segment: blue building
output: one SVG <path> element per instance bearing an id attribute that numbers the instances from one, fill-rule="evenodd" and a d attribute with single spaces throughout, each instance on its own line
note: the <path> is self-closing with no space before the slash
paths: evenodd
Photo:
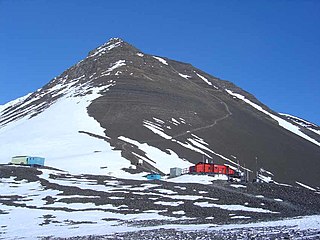
<path id="1" fill-rule="evenodd" d="M 161 175 L 157 173 L 151 173 L 149 174 L 145 177 L 149 180 L 160 180 L 161 179 Z"/>
<path id="2" fill-rule="evenodd" d="M 28 165 L 37 166 L 44 166 L 44 164 L 45 158 L 39 157 L 28 157 Z"/>

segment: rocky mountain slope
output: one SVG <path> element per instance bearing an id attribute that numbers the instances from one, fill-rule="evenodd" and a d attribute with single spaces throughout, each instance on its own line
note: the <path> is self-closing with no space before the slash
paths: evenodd
<path id="1" fill-rule="evenodd" d="M 266 181 L 272 180 L 277 182 L 290 184 L 301 183 L 315 188 L 319 187 L 320 177 L 318 173 L 320 168 L 320 138 L 318 126 L 306 127 L 287 117 L 276 113 L 260 102 L 252 95 L 231 83 L 212 76 L 188 64 L 161 57 L 146 54 L 120 39 L 116 38 L 91 51 L 86 58 L 70 68 L 35 92 L 0 107 L 0 163 L 7 163 L 12 155 L 40 155 L 46 157 L 48 165 L 75 173 L 88 173 L 140 178 L 147 172 L 154 171 L 164 174 L 169 172 L 170 167 L 187 167 L 205 158 L 217 163 L 228 164 L 234 167 L 239 163 L 242 169 L 248 169 L 251 173 L 251 179 L 256 177 L 256 171 L 260 169 L 261 178 Z"/>

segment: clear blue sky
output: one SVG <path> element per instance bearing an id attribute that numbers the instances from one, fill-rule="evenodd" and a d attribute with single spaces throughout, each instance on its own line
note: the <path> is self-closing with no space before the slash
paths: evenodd
<path id="1" fill-rule="evenodd" d="M 108 1 L 100 0 L 0 0 L 0 104 L 4 103 L 34 91 L 86 56 L 89 51 L 102 44 L 112 37 L 120 37 L 145 52 L 191 63 L 195 66 L 217 77 L 231 81 L 240 87 L 252 93 L 261 101 L 276 111 L 289 113 L 306 119 L 320 125 L 320 0 L 227 0 L 201 0 L 134 0 Z"/>

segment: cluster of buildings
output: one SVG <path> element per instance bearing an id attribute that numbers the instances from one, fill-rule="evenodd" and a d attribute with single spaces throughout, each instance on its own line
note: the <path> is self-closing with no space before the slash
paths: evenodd
<path id="1" fill-rule="evenodd" d="M 218 174 L 220 175 L 224 175 L 228 176 L 228 179 L 241 179 L 244 175 L 238 170 L 229 166 L 225 165 L 216 164 L 207 162 L 198 162 L 198 163 L 185 169 L 180 168 L 176 167 L 174 168 L 170 168 L 170 178 L 172 178 L 180 176 L 186 174 L 196 174 L 201 175 L 199 174 L 214 175 Z M 146 176 L 147 179 L 152 180 L 159 180 L 161 179 L 161 175 L 157 173 L 151 173 Z"/>
<path id="2" fill-rule="evenodd" d="M 186 169 L 179 168 L 175 167 L 170 169 L 170 176 L 171 178 L 180 176 L 184 174 L 197 174 L 216 175 L 216 174 L 229 176 L 227 177 L 231 179 L 236 178 L 240 179 L 242 177 L 242 173 L 238 170 L 226 165 L 222 165 L 206 162 L 198 162 L 198 163 Z M 14 156 L 11 160 L 10 164 L 19 165 L 25 165 L 39 167 L 44 166 L 45 158 L 41 157 L 31 156 Z M 160 180 L 162 176 L 158 173 L 151 173 L 145 176 L 149 180 Z"/>

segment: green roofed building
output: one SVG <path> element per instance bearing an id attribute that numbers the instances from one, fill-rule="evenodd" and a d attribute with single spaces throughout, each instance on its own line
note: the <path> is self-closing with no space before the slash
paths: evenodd
<path id="1" fill-rule="evenodd" d="M 26 156 L 14 156 L 13 158 L 12 156 L 11 162 L 12 164 L 16 164 L 27 165 L 27 161 L 28 157 Z"/>

